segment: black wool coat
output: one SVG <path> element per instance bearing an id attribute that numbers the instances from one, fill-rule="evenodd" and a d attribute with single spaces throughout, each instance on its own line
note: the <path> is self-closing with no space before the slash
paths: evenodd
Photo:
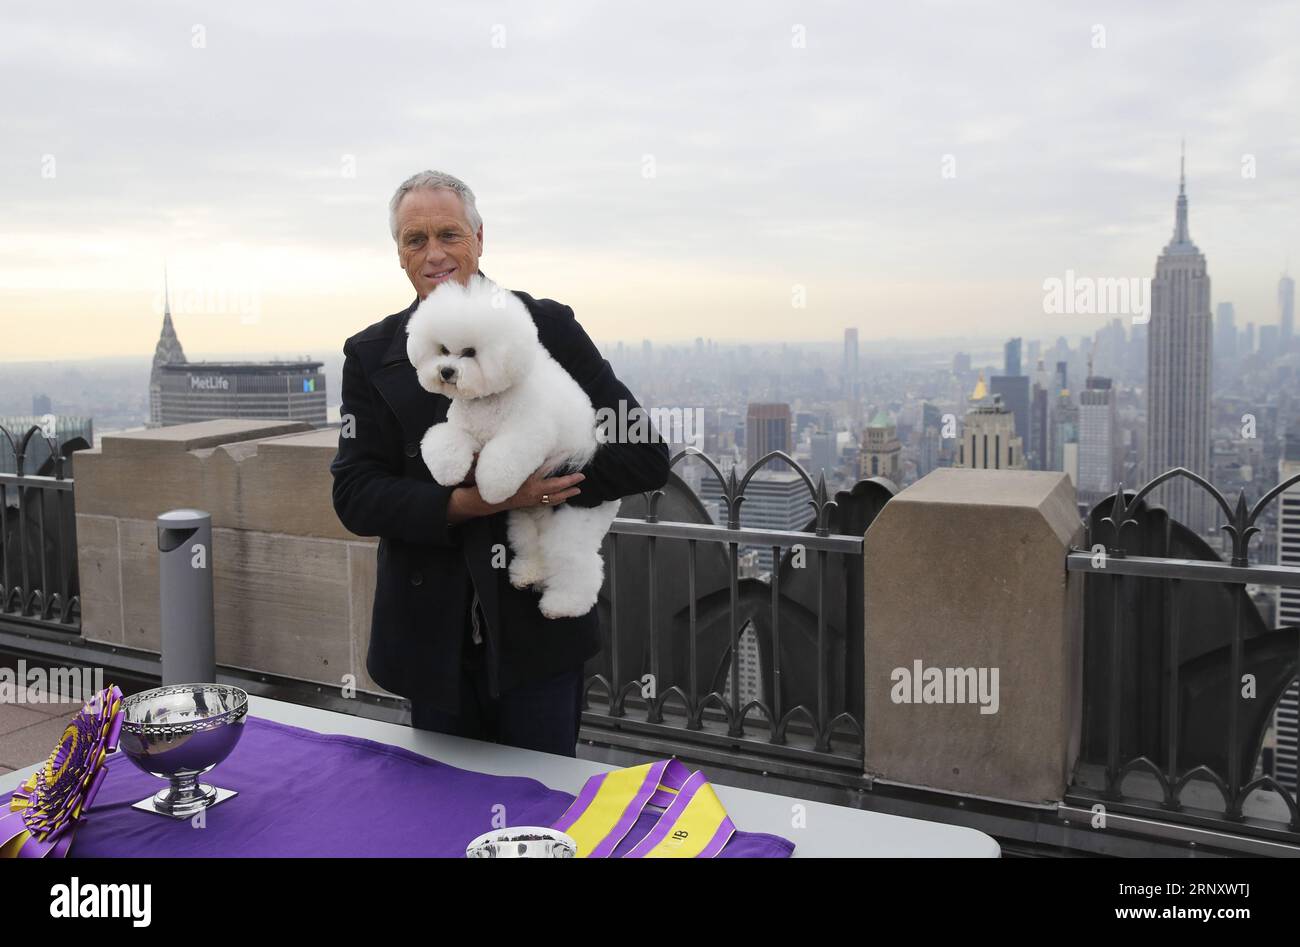
<path id="1" fill-rule="evenodd" d="M 343 525 L 358 536 L 379 536 L 376 583 L 366 670 L 385 690 L 456 713 L 459 708 L 459 672 L 472 598 L 477 593 L 487 626 L 484 634 L 489 682 L 495 695 L 578 666 L 601 650 L 601 635 L 596 608 L 581 617 L 550 620 L 539 613 L 537 592 L 511 587 L 506 568 L 493 568 L 493 546 L 508 549 L 505 512 L 448 525 L 445 512 L 452 489 L 435 483 L 420 455 L 420 443 L 429 426 L 445 421 L 450 400 L 422 389 L 406 353 L 406 324 L 419 301 L 383 319 L 345 341 L 339 447 L 332 465 L 334 509 Z M 595 407 L 628 413 L 639 406 L 565 304 L 516 292 L 535 320 L 541 343 L 584 389 Z M 666 485 L 669 467 L 668 447 L 653 430 L 647 443 L 602 443 L 569 505 L 590 506 Z"/>

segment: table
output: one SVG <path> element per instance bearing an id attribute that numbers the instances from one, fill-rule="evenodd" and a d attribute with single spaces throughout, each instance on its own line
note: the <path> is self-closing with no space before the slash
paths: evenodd
<path id="1" fill-rule="evenodd" d="M 973 829 L 879 813 L 735 787 L 714 784 L 717 795 L 735 823 L 746 831 L 771 833 L 796 842 L 795 857 L 999 857 L 1000 850 L 993 838 Z M 576 795 L 590 775 L 613 770 L 616 766 L 428 732 L 401 725 L 250 695 L 250 715 L 322 733 L 343 734 L 403 748 L 458 768 L 499 776 L 528 776 L 551 788 Z M 33 767 L 0 776 L 0 794 L 9 794 L 37 768 Z M 803 827 L 791 827 L 794 805 L 803 806 Z"/>

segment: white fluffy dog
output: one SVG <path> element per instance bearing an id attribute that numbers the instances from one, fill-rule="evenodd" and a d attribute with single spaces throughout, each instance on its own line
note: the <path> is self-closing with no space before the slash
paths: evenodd
<path id="1" fill-rule="evenodd" d="M 407 352 L 423 388 L 452 399 L 445 422 L 431 426 L 421 441 L 422 456 L 436 482 L 448 487 L 464 482 L 477 451 L 476 484 L 485 502 L 498 503 L 510 498 L 533 472 L 542 467 L 554 475 L 577 471 L 591 460 L 598 447 L 595 407 L 580 386 L 544 348 L 529 310 L 514 294 L 476 274 L 468 287 L 450 280 L 436 287 L 408 320 Z M 600 545 L 619 509 L 620 501 L 608 501 L 590 509 L 562 504 L 510 510 L 507 533 L 513 553 L 508 576 L 515 588 L 541 588 L 540 612 L 548 618 L 583 616 L 595 605 L 604 576 Z"/>

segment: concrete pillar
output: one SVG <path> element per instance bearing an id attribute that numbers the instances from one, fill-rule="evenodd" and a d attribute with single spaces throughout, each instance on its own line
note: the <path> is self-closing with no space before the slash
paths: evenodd
<path id="1" fill-rule="evenodd" d="M 1067 475 L 1055 472 L 942 469 L 933 472 L 891 500 L 865 534 L 866 771 L 883 780 L 1010 800 L 1037 802 L 1061 799 L 1078 752 L 1081 702 L 1082 580 L 1066 573 L 1065 558 L 1070 544 L 1082 541 L 1082 525 L 1075 507 L 1075 491 Z"/>

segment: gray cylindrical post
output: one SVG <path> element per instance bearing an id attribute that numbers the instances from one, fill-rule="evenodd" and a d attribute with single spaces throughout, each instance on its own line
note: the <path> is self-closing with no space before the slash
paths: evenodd
<path id="1" fill-rule="evenodd" d="M 162 684 L 216 683 L 214 614 L 212 569 L 212 530 L 210 514 L 201 510 L 182 509 L 165 512 L 157 517 L 160 585 Z"/>

